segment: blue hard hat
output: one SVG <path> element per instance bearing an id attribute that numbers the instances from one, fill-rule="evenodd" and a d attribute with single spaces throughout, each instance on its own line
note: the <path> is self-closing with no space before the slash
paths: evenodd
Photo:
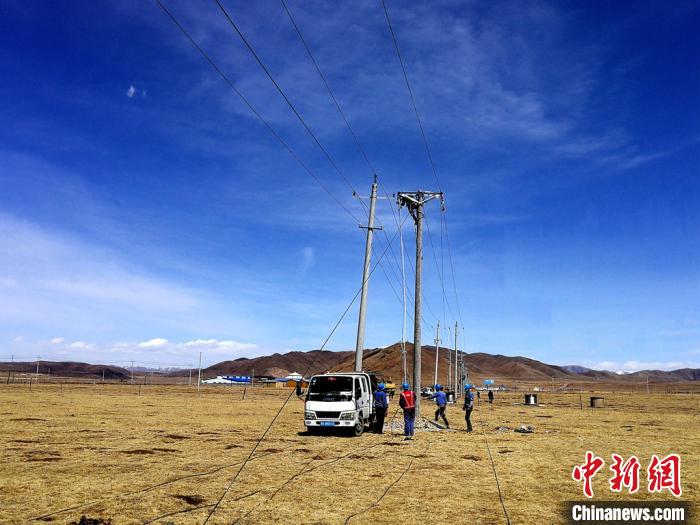
<path id="1" fill-rule="evenodd" d="M 436 390 L 442 390 L 443 388 L 441 384 L 436 384 L 435 387 Z"/>
<path id="2" fill-rule="evenodd" d="M 465 390 L 468 390 L 472 388 L 472 385 L 470 384 L 466 384 L 464 387 Z"/>
<path id="3" fill-rule="evenodd" d="M 408 383 L 404 383 L 403 382 L 402 387 L 404 390 L 408 390 L 410 389 L 410 385 Z"/>
<path id="4" fill-rule="evenodd" d="M 384 390 L 385 388 L 385 384 L 383 383 L 379 383 L 378 385 L 378 389 L 380 390 Z"/>

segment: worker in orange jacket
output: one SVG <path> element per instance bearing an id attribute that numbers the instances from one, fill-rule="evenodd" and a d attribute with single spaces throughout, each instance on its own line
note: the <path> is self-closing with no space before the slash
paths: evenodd
<path id="1" fill-rule="evenodd" d="M 404 415 L 404 426 L 405 440 L 412 440 L 414 433 L 416 398 L 415 393 L 410 389 L 410 385 L 407 383 L 402 383 L 402 392 L 399 401 L 399 406 L 403 409 Z"/>

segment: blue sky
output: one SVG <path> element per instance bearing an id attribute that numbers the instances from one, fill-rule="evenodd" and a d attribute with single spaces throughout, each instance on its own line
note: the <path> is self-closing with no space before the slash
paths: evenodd
<path id="1" fill-rule="evenodd" d="M 142 1 L 33 3 L 0 0 L 0 99 L 0 356 L 190 365 L 203 350 L 205 362 L 320 346 L 360 284 L 364 241 L 357 223 L 306 174 L 197 53 L 155 3 Z M 700 366 L 700 64 L 699 9 L 696 2 L 535 3 L 509 2 L 389 2 L 388 6 L 446 198 L 446 216 L 463 331 L 459 343 L 469 351 L 528 356 L 548 362 L 627 370 Z M 379 1 L 339 3 L 289 0 L 290 9 L 387 191 L 437 190 Z M 278 0 L 228 1 L 223 3 L 354 188 L 367 195 L 372 178 Z M 212 2 L 168 1 L 164 3 L 341 203 L 359 218 L 364 209 L 303 129 Z M 437 317 L 450 326 L 459 317 L 437 203 L 427 207 L 435 255 L 426 236 L 424 341 L 432 340 Z M 402 313 L 398 240 L 371 279 L 366 346 L 383 346 L 401 339 Z M 357 303 L 327 346 L 334 350 L 354 348 Z M 381 201 L 377 216 L 391 239 L 396 229 L 389 201 Z M 444 261 L 447 302 L 445 309 L 438 271 Z M 407 253 L 413 254 L 412 227 L 404 230 Z M 380 233 L 375 259 L 387 241 Z"/>

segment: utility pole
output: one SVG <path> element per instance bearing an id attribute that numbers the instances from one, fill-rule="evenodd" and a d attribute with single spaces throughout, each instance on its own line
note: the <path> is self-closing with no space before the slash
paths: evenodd
<path id="1" fill-rule="evenodd" d="M 39 370 L 39 366 L 40 356 L 37 356 L 36 376 L 36 381 L 38 384 Z"/>
<path id="2" fill-rule="evenodd" d="M 421 396 L 420 398 L 421 380 L 421 288 L 422 266 L 422 224 L 424 213 L 424 204 L 434 199 L 443 197 L 442 192 L 425 192 L 420 190 L 416 192 L 398 192 L 397 197 L 397 203 L 401 206 L 407 206 L 409 212 L 413 218 L 416 226 L 416 248 L 414 310 L 414 341 L 413 364 L 413 388 L 416 393 L 416 408 L 415 412 L 416 418 L 420 417 Z"/>
<path id="3" fill-rule="evenodd" d="M 133 385 L 134 379 L 134 362 L 132 359 L 131 364 L 131 379 L 130 381 Z"/>
<path id="4" fill-rule="evenodd" d="M 198 375 L 198 376 L 197 390 L 199 394 L 201 382 L 201 363 L 202 353 L 200 350 L 199 355 Z"/>
<path id="5" fill-rule="evenodd" d="M 447 353 L 448 355 L 448 371 L 447 378 L 448 390 L 453 390 L 452 379 L 452 352 L 448 349 Z M 449 338 L 450 341 L 452 339 L 451 335 L 451 331 L 452 333 L 451 327 L 448 326 Z"/>
<path id="6" fill-rule="evenodd" d="M 460 397 L 461 393 L 459 386 L 458 375 L 458 351 L 457 347 L 458 331 L 458 324 L 455 320 L 454 343 L 454 381 L 455 393 L 456 397 Z"/>
<path id="7" fill-rule="evenodd" d="M 647 373 L 646 378 L 646 386 L 647 396 L 650 392 L 649 391 L 649 376 Z"/>
<path id="8" fill-rule="evenodd" d="M 189 371 L 189 381 L 188 383 L 191 387 L 192 381 L 192 369 L 190 366 Z"/>
<path id="9" fill-rule="evenodd" d="M 367 233 L 361 296 L 360 302 L 356 344 L 355 361 L 355 372 L 361 372 L 363 367 L 362 365 L 364 344 L 365 328 L 366 305 L 368 289 L 368 282 L 370 275 L 370 266 L 372 245 L 373 231 L 376 229 L 380 231 L 381 227 L 377 228 L 374 227 L 374 222 L 377 193 L 377 178 L 375 174 L 371 190 L 368 223 L 366 227 L 360 225 L 360 228 L 367 228 Z"/>
<path id="10" fill-rule="evenodd" d="M 440 343 L 439 334 L 440 326 L 440 322 L 438 319 L 436 328 L 435 349 L 436 349 L 435 356 L 435 366 L 434 381 L 434 385 L 438 385 L 438 370 L 439 348 Z"/>
<path id="11" fill-rule="evenodd" d="M 408 376 L 406 354 L 406 321 L 407 315 L 405 268 L 405 256 L 403 240 L 402 226 L 402 222 L 399 220 L 398 229 L 399 227 L 401 265 L 402 279 L 403 316 L 402 321 L 402 337 L 401 348 L 402 370 L 402 383 L 408 383 Z M 399 218 L 400 220 L 400 212 L 399 214 Z"/>

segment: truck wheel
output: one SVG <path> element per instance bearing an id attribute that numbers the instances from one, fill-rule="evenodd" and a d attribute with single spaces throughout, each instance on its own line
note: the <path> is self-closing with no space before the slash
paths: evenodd
<path id="1" fill-rule="evenodd" d="M 353 436 L 358 437 L 362 435 L 364 430 L 364 421 L 362 420 L 358 420 L 355 424 L 353 431 Z"/>

